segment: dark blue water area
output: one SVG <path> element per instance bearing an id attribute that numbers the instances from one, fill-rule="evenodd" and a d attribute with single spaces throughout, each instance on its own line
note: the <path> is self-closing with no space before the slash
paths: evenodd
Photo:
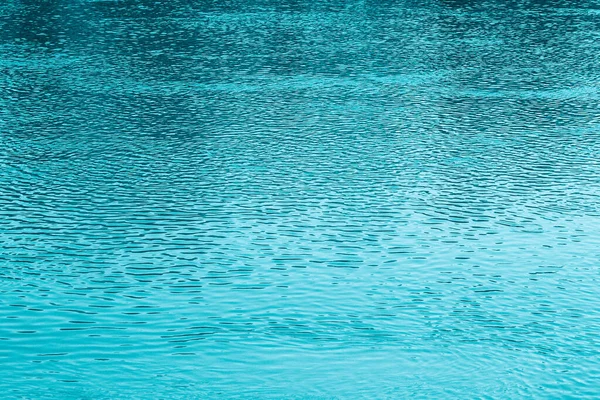
<path id="1" fill-rule="evenodd" d="M 355 0 L 343 1 L 264 0 L 172 1 L 136 0 L 4 0 L 0 8 L 0 390 L 6 398 L 110 399 L 191 398 L 600 398 L 600 1 Z"/>

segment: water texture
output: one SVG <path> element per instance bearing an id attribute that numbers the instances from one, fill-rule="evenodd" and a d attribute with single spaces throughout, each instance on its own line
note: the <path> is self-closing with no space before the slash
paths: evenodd
<path id="1" fill-rule="evenodd" d="M 124 398 L 600 398 L 600 1 L 368 0 L 359 1 L 247 0 L 4 0 L 0 6 L 0 392 L 8 398 Z"/>

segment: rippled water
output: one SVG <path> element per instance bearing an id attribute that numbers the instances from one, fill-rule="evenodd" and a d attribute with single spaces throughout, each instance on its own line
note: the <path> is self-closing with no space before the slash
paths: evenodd
<path id="1" fill-rule="evenodd" d="M 317 2 L 295 0 L 167 1 L 121 0 L 5 0 L 0 10 L 0 391 L 13 398 L 437 398 L 600 397 L 600 3 L 596 1 L 340 0 Z"/>

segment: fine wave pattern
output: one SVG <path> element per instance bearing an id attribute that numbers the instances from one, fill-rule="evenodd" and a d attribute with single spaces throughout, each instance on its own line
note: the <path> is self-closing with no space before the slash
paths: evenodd
<path id="1" fill-rule="evenodd" d="M 600 42 L 600 2 L 593 0 L 423 0 L 324 0 L 147 1 L 143 0 L 5 0 L 0 6 L 0 388 L 6 398 L 108 399 L 199 398 L 600 398 Z"/>

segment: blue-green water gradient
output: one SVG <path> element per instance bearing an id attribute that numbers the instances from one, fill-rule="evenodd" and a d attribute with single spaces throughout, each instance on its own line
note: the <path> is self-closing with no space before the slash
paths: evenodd
<path id="1" fill-rule="evenodd" d="M 600 9 L 599 1 L 353 0 L 310 1 L 296 0 L 4 0 L 0 8 L 0 393 L 9 398 L 105 399 L 208 398 L 599 398 L 600 392 Z"/>

